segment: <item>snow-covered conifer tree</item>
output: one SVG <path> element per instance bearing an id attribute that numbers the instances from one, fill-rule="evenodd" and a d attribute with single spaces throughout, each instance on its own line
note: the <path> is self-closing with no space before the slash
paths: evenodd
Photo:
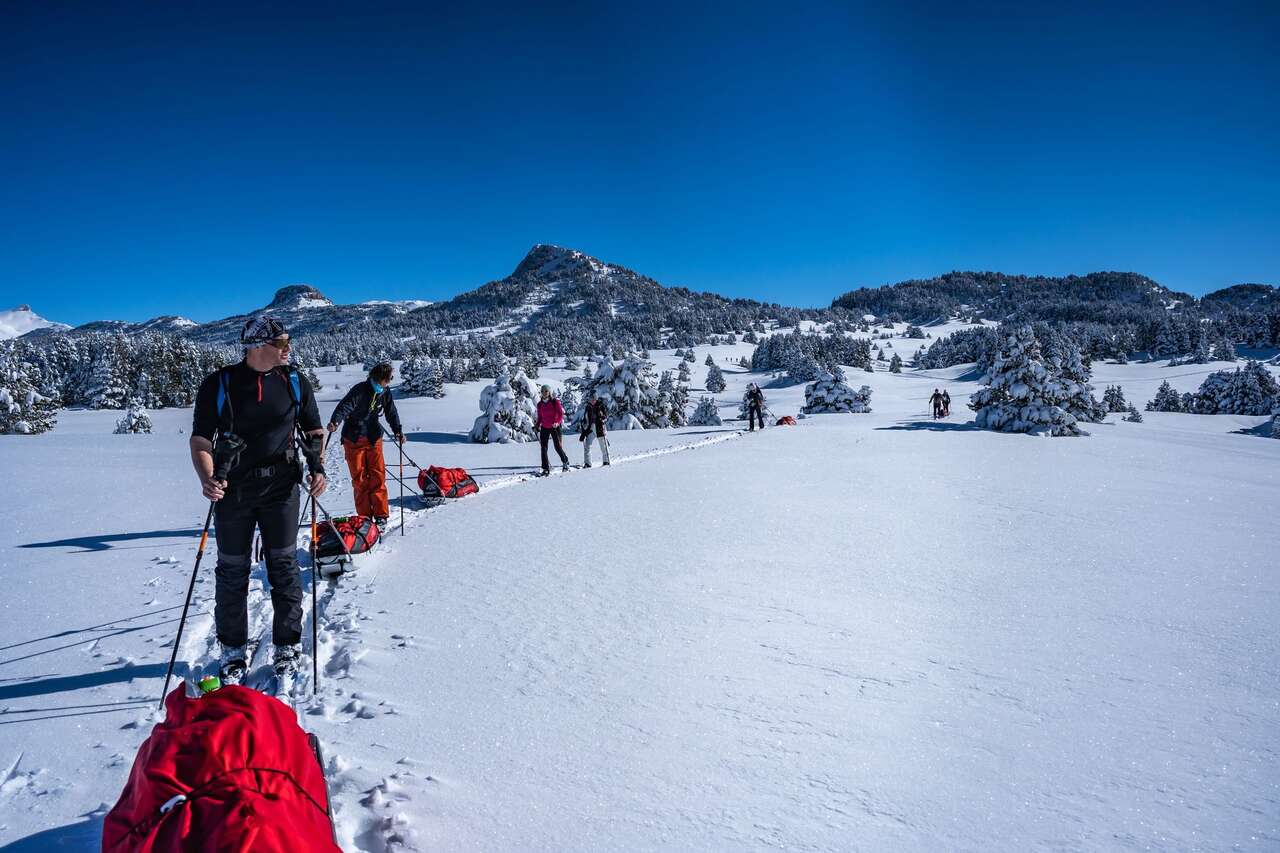
<path id="1" fill-rule="evenodd" d="M 1270 414 L 1280 403 L 1280 386 L 1265 367 L 1251 358 L 1243 369 L 1218 371 L 1208 375 L 1194 396 L 1193 405 L 1189 410 L 1199 414 L 1218 414 L 1263 415 Z"/>
<path id="2" fill-rule="evenodd" d="M 85 392 L 88 407 L 96 409 L 118 409 L 123 407 L 128 396 L 129 392 L 118 358 L 119 352 L 116 347 L 108 345 L 96 354 L 95 360 Z"/>
<path id="3" fill-rule="evenodd" d="M 122 417 L 116 423 L 114 434 L 150 434 L 152 430 L 152 423 L 146 410 L 138 400 L 134 399 L 130 401 L 128 406 Z"/>
<path id="4" fill-rule="evenodd" d="M 505 366 L 497 375 L 493 383 L 483 389 L 479 403 L 482 414 L 476 419 L 470 434 L 471 440 L 480 443 L 499 443 L 532 441 L 537 438 L 532 400 L 531 385 L 521 370 L 514 379 Z M 517 388 L 517 378 L 522 381 Z"/>
<path id="5" fill-rule="evenodd" d="M 902 360 L 898 354 L 895 352 L 889 364 L 889 372 L 893 373 L 900 374 L 902 370 Z"/>
<path id="6" fill-rule="evenodd" d="M 693 349 L 691 347 L 685 354 L 684 360 L 689 363 L 696 363 L 696 355 Z"/>
<path id="7" fill-rule="evenodd" d="M 871 411 L 870 404 L 872 389 L 865 385 L 856 392 L 847 384 L 830 373 L 825 373 L 805 388 L 805 405 L 801 411 L 806 414 L 825 413 L 866 413 Z"/>
<path id="8" fill-rule="evenodd" d="M 38 393 L 29 379 L 25 363 L 18 361 L 11 351 L 0 350 L 0 434 L 36 434 L 52 430 L 56 424 L 57 410 L 52 399 Z"/>
<path id="9" fill-rule="evenodd" d="M 1135 423 L 1143 423 L 1143 416 L 1131 402 L 1127 408 L 1127 415 L 1122 420 Z"/>
<path id="10" fill-rule="evenodd" d="M 1180 394 L 1172 388 L 1169 382 L 1165 379 L 1158 389 L 1154 398 L 1146 404 L 1145 409 L 1149 411 L 1166 412 L 1182 412 L 1186 411 Z"/>
<path id="11" fill-rule="evenodd" d="M 1103 400 L 1103 405 L 1107 412 L 1112 413 L 1124 412 L 1128 410 L 1129 406 L 1124 396 L 1123 391 L 1121 386 L 1107 386 L 1104 393 Z"/>
<path id="12" fill-rule="evenodd" d="M 688 366 L 689 362 L 687 360 L 680 362 L 677 371 L 677 377 L 682 382 L 689 382 L 691 378 L 690 370 Z"/>
<path id="13" fill-rule="evenodd" d="M 703 396 L 687 422 L 692 426 L 719 426 L 723 424 L 719 415 L 719 411 L 714 399 L 708 396 Z"/>
<path id="14" fill-rule="evenodd" d="M 563 387 L 558 395 L 565 412 L 565 428 L 569 431 L 576 429 L 577 423 L 576 418 L 579 407 L 579 401 L 573 386 L 567 385 Z"/>
<path id="15" fill-rule="evenodd" d="M 971 395 L 969 407 L 976 412 L 975 422 L 979 427 L 998 431 L 1065 436 L 1086 434 L 1077 426 L 1076 418 L 1056 403 L 1059 398 L 1054 378 L 1042 359 L 1039 343 L 1029 325 L 1011 330 L 984 380 L 985 387 Z"/>
<path id="16" fill-rule="evenodd" d="M 1078 421 L 1100 423 L 1105 419 L 1106 410 L 1093 396 L 1093 388 L 1089 383 L 1090 371 L 1083 361 L 1080 350 L 1071 344 L 1066 350 L 1059 364 L 1053 365 L 1056 369 L 1051 371 L 1052 381 L 1050 387 L 1058 405 L 1070 414 Z"/>
<path id="17" fill-rule="evenodd" d="M 689 401 L 689 390 L 687 385 L 677 383 L 672 393 L 668 420 L 672 427 L 682 427 L 688 424 L 687 412 Z"/>
<path id="18" fill-rule="evenodd" d="M 725 390 L 726 384 L 723 373 L 719 367 L 713 363 L 708 370 L 705 387 L 708 392 L 715 393 L 719 393 Z"/>
<path id="19" fill-rule="evenodd" d="M 705 366 L 710 367 L 715 366 L 715 361 L 711 353 L 709 351 L 704 362 Z"/>
<path id="20" fill-rule="evenodd" d="M 598 365 L 592 377 L 574 381 L 583 396 L 583 401 L 579 406 L 580 410 L 593 392 L 605 403 L 610 414 L 607 425 L 610 430 L 649 429 L 667 425 L 669 413 L 670 397 L 660 402 L 652 364 L 636 356 L 631 356 L 619 362 L 604 359 Z"/>
<path id="21" fill-rule="evenodd" d="M 426 391 L 426 377 L 429 360 L 425 356 L 418 354 L 406 359 L 402 363 L 400 371 L 401 381 L 398 387 L 401 394 L 407 396 L 423 396 Z"/>

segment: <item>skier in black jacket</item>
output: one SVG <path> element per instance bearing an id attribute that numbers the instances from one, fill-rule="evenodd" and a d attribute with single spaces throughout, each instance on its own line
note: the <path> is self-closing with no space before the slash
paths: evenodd
<path id="1" fill-rule="evenodd" d="M 749 423 L 749 431 L 754 431 L 756 419 L 758 418 L 761 430 L 765 427 L 764 410 L 765 399 L 762 390 L 754 382 L 748 385 L 747 396 Z"/>
<path id="2" fill-rule="evenodd" d="M 327 427 L 331 433 L 342 423 L 342 443 L 352 480 L 357 514 L 374 517 L 380 527 L 384 527 L 389 515 L 389 502 L 382 442 L 384 431 L 378 416 L 384 415 L 392 428 L 395 442 L 402 444 L 404 440 L 400 420 L 389 386 L 393 373 L 392 365 L 384 363 L 372 367 L 366 380 L 352 387 L 334 410 Z"/>
<path id="3" fill-rule="evenodd" d="M 254 528 L 261 532 L 273 607 L 272 637 L 276 672 L 282 675 L 296 673 L 300 655 L 303 592 L 296 557 L 302 457 L 309 467 L 308 493 L 317 497 L 327 486 L 320 449 L 323 430 L 310 383 L 288 364 L 291 343 L 284 325 L 270 317 L 260 316 L 249 319 L 241 334 L 244 360 L 206 376 L 196 395 L 190 451 L 205 497 L 215 502 L 217 558 L 214 623 L 221 648 L 220 670 L 224 683 L 238 683 L 246 672 L 248 634 L 247 599 Z M 226 481 L 214 479 L 214 440 L 231 434 L 246 442 Z M 308 442 L 300 447 L 295 437 L 300 427 Z"/>
<path id="4" fill-rule="evenodd" d="M 610 465 L 609 446 L 606 431 L 606 422 L 608 415 L 608 407 L 593 390 L 585 409 L 581 427 L 580 440 L 584 442 L 584 468 L 591 468 L 590 451 L 593 440 L 598 441 L 600 446 L 604 466 Z"/>
<path id="5" fill-rule="evenodd" d="M 932 406 L 934 419 L 942 418 L 943 404 L 943 396 L 939 390 L 935 388 L 933 393 L 929 399 Z"/>

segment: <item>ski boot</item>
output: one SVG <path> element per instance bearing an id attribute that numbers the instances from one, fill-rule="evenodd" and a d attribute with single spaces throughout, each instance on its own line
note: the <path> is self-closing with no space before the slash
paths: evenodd
<path id="1" fill-rule="evenodd" d="M 246 646 L 230 646 L 222 645 L 221 650 L 219 672 L 219 678 L 222 685 L 238 685 L 243 681 L 248 667 L 247 658 L 248 658 Z"/>
<path id="2" fill-rule="evenodd" d="M 301 655 L 301 645 L 275 645 L 273 656 L 273 669 L 277 677 L 282 679 L 291 678 L 297 674 L 299 670 Z"/>

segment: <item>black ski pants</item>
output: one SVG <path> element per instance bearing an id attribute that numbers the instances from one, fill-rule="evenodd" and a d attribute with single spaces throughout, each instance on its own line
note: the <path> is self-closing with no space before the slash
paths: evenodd
<path id="1" fill-rule="evenodd" d="M 541 451 L 541 464 L 544 472 L 550 472 L 550 465 L 548 455 L 548 441 L 552 440 L 563 465 L 569 465 L 568 457 L 562 446 L 562 431 L 560 427 L 549 428 L 541 427 L 539 436 Z"/>
<path id="2" fill-rule="evenodd" d="M 261 533 L 273 608 L 272 640 L 275 645 L 295 645 L 301 641 L 303 591 L 296 557 L 300 491 L 294 476 L 233 486 L 215 507 L 216 537 L 218 556 L 216 568 L 215 622 L 217 636 L 222 645 L 244 646 L 248 639 L 247 598 L 252 559 L 251 554 L 255 525 Z"/>
<path id="3" fill-rule="evenodd" d="M 758 418 L 760 426 L 762 430 L 765 426 L 762 408 L 755 405 L 749 406 L 749 420 L 750 430 L 755 431 L 755 423 Z"/>

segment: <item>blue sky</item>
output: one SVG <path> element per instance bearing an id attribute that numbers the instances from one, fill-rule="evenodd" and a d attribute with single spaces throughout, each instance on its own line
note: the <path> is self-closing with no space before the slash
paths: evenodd
<path id="1" fill-rule="evenodd" d="M 1053 274 L 1113 269 L 1138 271 L 1193 294 L 1248 280 L 1280 284 L 1280 4 L 984 4 L 960 12 L 955 3 L 815 4 L 571 4 L 465 10 L 434 4 L 74 4 L 6 3 L 0 52 L 0 307 L 27 301 L 43 316 L 70 323 L 175 313 L 206 321 L 263 305 L 282 284 L 309 281 L 336 301 L 447 297 L 509 273 L 535 242 L 566 244 L 672 284 L 797 305 L 823 305 L 846 290 L 961 269 Z"/>

